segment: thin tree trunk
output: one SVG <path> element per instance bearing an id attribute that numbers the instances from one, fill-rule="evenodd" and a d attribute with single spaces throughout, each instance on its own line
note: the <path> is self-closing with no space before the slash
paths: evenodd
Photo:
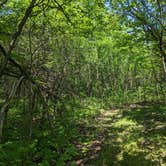
<path id="1" fill-rule="evenodd" d="M 165 80 L 166 78 L 166 56 L 162 56 L 163 69 L 164 70 Z"/>
<path id="2" fill-rule="evenodd" d="M 15 82 L 12 87 L 11 91 L 9 95 L 2 106 L 0 112 L 0 141 L 1 143 L 3 138 L 4 124 L 5 120 L 6 122 L 5 117 L 8 117 L 6 116 L 8 115 L 5 116 L 6 113 L 7 115 L 7 109 L 7 108 L 11 100 L 15 94 L 23 79 L 24 79 L 23 75 L 18 81 L 19 82 Z"/>
<path id="3" fill-rule="evenodd" d="M 4 125 L 5 119 L 5 114 L 7 114 L 6 110 L 7 112 L 7 108 L 9 103 L 7 100 L 2 107 L 0 113 L 0 142 L 2 142 L 3 138 Z"/>

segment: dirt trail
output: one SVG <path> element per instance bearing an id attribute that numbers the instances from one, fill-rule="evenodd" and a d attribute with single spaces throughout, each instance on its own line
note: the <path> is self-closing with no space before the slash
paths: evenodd
<path id="1" fill-rule="evenodd" d="M 159 105 L 148 105 L 144 106 L 140 104 L 132 104 L 119 109 L 101 110 L 101 114 L 93 119 L 91 123 L 89 128 L 85 128 L 85 135 L 90 136 L 86 133 L 94 133 L 97 129 L 97 133 L 88 143 L 76 145 L 80 154 L 75 161 L 75 165 L 80 166 L 121 166 L 125 165 L 132 166 L 150 166 L 148 165 L 165 166 L 166 164 L 166 151 L 165 153 L 166 145 L 166 108 Z M 85 153 L 80 153 L 85 150 Z"/>
<path id="2" fill-rule="evenodd" d="M 85 156 L 82 158 L 77 159 L 75 163 L 78 166 L 83 166 L 87 164 L 85 163 L 89 160 L 95 159 L 99 154 L 100 151 L 102 150 L 105 139 L 106 132 L 110 129 L 115 121 L 119 118 L 121 118 L 120 109 L 112 109 L 108 110 L 102 110 L 100 116 L 96 117 L 95 122 L 93 125 L 93 127 L 97 128 L 101 128 L 101 133 L 99 133 L 96 139 L 97 140 L 91 141 L 91 142 L 88 146 L 86 145 L 77 145 L 78 150 L 79 149 L 88 148 L 88 150 Z"/>

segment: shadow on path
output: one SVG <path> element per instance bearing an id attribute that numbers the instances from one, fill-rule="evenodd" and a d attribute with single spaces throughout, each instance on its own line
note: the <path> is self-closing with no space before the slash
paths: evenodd
<path id="1" fill-rule="evenodd" d="M 110 110 L 104 111 L 99 117 L 94 120 L 93 126 L 91 132 L 93 132 L 95 127 L 99 132 L 98 136 L 86 147 L 87 153 L 76 161 L 76 165 L 99 166 L 166 166 L 166 106 L 159 104 L 161 105 L 155 105 L 136 108 L 138 107 L 116 110 Z M 85 146 L 81 147 L 84 148 Z"/>

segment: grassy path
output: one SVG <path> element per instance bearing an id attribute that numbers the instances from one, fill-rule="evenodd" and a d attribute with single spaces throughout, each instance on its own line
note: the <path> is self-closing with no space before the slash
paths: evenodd
<path id="1" fill-rule="evenodd" d="M 90 136 L 86 133 L 90 133 L 95 135 L 88 143 L 78 144 L 77 147 L 80 151 L 80 155 L 75 162 L 76 165 L 84 166 L 82 165 L 93 166 L 166 166 L 166 107 L 161 105 L 145 106 L 134 106 L 134 105 L 127 108 L 111 110 L 102 110 L 101 115 L 91 120 L 89 126 L 86 130 L 84 134 L 88 137 Z"/>

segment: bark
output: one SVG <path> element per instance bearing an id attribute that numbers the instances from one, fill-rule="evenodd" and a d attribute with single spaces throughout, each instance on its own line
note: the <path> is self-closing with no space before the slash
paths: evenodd
<path id="1" fill-rule="evenodd" d="M 11 91 L 9 95 L 2 106 L 0 112 L 0 142 L 2 142 L 3 136 L 4 122 L 6 121 L 5 117 L 7 117 L 7 112 L 8 108 L 7 110 L 9 104 L 11 100 L 15 94 L 18 88 L 22 82 L 24 78 L 23 76 L 17 81 L 19 82 L 15 82 L 12 87 Z"/>
<path id="2" fill-rule="evenodd" d="M 17 40 L 21 33 L 26 22 L 28 18 L 31 14 L 36 2 L 36 0 L 32 0 L 29 6 L 26 11 L 24 16 L 18 26 L 16 31 L 13 35 L 11 41 L 9 45 L 8 51 L 6 51 L 4 47 L 1 44 L 0 46 L 0 50 L 3 55 L 6 59 L 8 61 L 12 64 L 17 68 L 18 68 L 23 75 L 27 77 L 28 76 L 26 72 L 22 67 L 22 66 L 15 61 L 11 56 L 11 52 L 12 52 L 15 46 Z"/>
<path id="3" fill-rule="evenodd" d="M 0 115 L 0 142 L 2 142 L 3 134 L 4 125 L 5 119 L 5 114 L 7 114 L 6 110 L 7 111 L 8 104 L 10 103 L 6 102 L 5 102 L 1 108 Z"/>
<path id="4" fill-rule="evenodd" d="M 162 56 L 162 60 L 164 73 L 165 78 L 166 80 L 166 56 Z"/>
<path id="5" fill-rule="evenodd" d="M 36 0 L 32 0 L 29 6 L 26 11 L 24 16 L 18 26 L 17 31 L 13 34 L 12 39 L 9 45 L 8 56 L 10 56 L 11 52 L 15 46 L 17 39 L 20 35 L 26 22 L 28 18 L 31 14 L 33 9 L 36 2 Z"/>

